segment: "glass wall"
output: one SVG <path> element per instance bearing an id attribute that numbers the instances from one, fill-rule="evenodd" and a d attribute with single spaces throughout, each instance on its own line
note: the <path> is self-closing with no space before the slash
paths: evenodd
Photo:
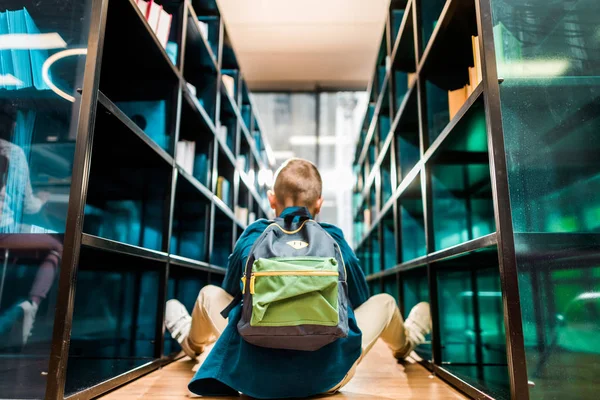
<path id="1" fill-rule="evenodd" d="M 21 0 L 5 0 L 0 5 L 0 260 L 0 398 L 40 398 L 44 396 L 50 351 L 59 269 L 62 253 L 73 162 L 79 103 L 77 88 L 81 88 L 85 58 L 91 1 L 79 0 L 67 2 L 56 0 L 41 1 Z"/>
<path id="2" fill-rule="evenodd" d="M 365 113 L 366 94 L 362 92 L 333 92 L 329 93 L 261 93 L 254 96 L 270 143 L 276 158 L 276 168 L 287 159 L 293 157 L 301 157 L 313 162 L 319 167 L 323 180 L 323 195 L 325 200 L 320 216 L 320 220 L 338 225 L 344 232 L 346 238 L 350 243 L 352 239 L 352 190 L 354 183 L 352 170 L 353 152 L 361 116 Z"/>
<path id="3" fill-rule="evenodd" d="M 536 384 L 529 389 L 532 399 L 597 398 L 600 384 L 596 378 L 600 370 L 600 347 L 597 338 L 600 327 L 600 209 L 600 143 L 598 136 L 600 120 L 600 3 L 596 0 L 564 1 L 554 0 L 492 0 L 495 47 L 499 77 L 503 78 L 500 91 L 517 259 L 529 380 Z"/>

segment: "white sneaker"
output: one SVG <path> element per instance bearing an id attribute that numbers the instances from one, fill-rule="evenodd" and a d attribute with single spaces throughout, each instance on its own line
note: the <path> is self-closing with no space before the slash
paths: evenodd
<path id="1" fill-rule="evenodd" d="M 186 355 L 194 359 L 199 355 L 195 351 L 191 349 L 187 341 L 191 327 L 191 323 L 192 319 L 190 315 L 183 304 L 177 300 L 168 300 L 166 304 L 165 319 L 165 326 L 172 336 L 181 346 Z"/>
<path id="2" fill-rule="evenodd" d="M 404 324 L 408 344 L 406 348 L 401 351 L 394 354 L 397 359 L 402 359 L 408 357 L 417 346 L 425 342 L 425 336 L 431 332 L 432 324 L 429 304 L 425 302 L 421 302 L 412 308 Z"/>
<path id="3" fill-rule="evenodd" d="M 38 309 L 38 306 L 35 302 L 25 301 L 18 305 L 23 309 L 22 342 L 23 346 L 26 345 L 28 340 L 32 333 L 33 327 Z"/>

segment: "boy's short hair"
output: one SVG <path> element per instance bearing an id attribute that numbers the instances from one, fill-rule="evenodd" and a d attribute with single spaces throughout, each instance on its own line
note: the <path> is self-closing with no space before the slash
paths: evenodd
<path id="1" fill-rule="evenodd" d="M 273 188 L 276 198 L 281 204 L 285 204 L 287 199 L 291 199 L 294 205 L 303 206 L 311 206 L 321 197 L 322 191 L 322 181 L 321 176 L 316 166 L 312 163 L 306 160 L 298 158 L 293 158 L 286 161 L 278 170 L 275 177 Z"/>

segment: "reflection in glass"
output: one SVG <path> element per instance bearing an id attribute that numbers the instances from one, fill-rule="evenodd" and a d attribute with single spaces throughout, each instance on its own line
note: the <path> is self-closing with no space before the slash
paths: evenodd
<path id="1" fill-rule="evenodd" d="M 77 294 L 74 307 L 65 393 L 67 395 L 80 391 L 152 360 L 155 350 L 159 301 L 157 288 L 161 274 L 165 267 L 165 263 L 87 248 L 83 248 L 80 254 L 77 288 Z"/>
<path id="2" fill-rule="evenodd" d="M 60 56 L 72 53 L 84 53 L 87 42 L 88 5 L 86 1 L 70 2 L 68 14 L 63 12 L 64 4 L 55 0 L 40 2 L 7 0 L 0 4 L 0 274 L 0 354 L 2 369 L 0 376 L 0 398 L 42 398 L 45 392 L 46 380 L 52 335 L 58 276 L 61 261 L 74 154 L 77 116 L 79 112 L 79 96 L 75 90 L 81 86 L 85 56 Z"/>
<path id="3" fill-rule="evenodd" d="M 420 176 L 417 176 L 405 192 L 401 196 L 399 202 L 399 225 L 401 229 L 401 235 L 402 249 L 401 247 L 402 263 L 426 255 L 425 228 L 423 206 L 423 202 Z"/>
<path id="4" fill-rule="evenodd" d="M 427 111 L 427 131 L 429 144 L 432 144 L 439 136 L 450 121 L 450 116 L 447 91 L 428 81 L 427 80 L 425 87 L 426 87 Z"/>
<path id="5" fill-rule="evenodd" d="M 442 345 L 442 363 L 446 364 L 449 370 L 460 375 L 469 382 L 479 387 L 483 387 L 497 398 L 509 398 L 509 386 L 503 310 L 497 254 L 495 251 L 484 251 L 442 262 L 438 271 L 438 287 L 440 326 L 440 334 Z"/>
<path id="6" fill-rule="evenodd" d="M 383 268 L 386 269 L 393 268 L 397 263 L 397 250 L 395 232 L 394 224 L 393 209 L 383 217 L 381 222 L 382 226 L 383 237 L 382 242 L 383 240 Z"/>
<path id="7" fill-rule="evenodd" d="M 422 38 L 422 43 L 424 49 L 427 45 L 430 38 L 438 23 L 439 18 L 446 2 L 446 0 L 430 0 L 422 3 L 421 8 L 421 16 Z"/>
<path id="8" fill-rule="evenodd" d="M 600 165 L 598 131 L 600 127 L 600 39 L 599 2 L 591 0 L 571 1 L 544 1 L 491 0 L 498 75 L 505 79 L 500 87 L 503 126 L 508 165 L 508 175 L 519 277 L 519 285 L 529 380 L 536 384 L 529 392 L 532 399 L 559 399 L 569 397 L 581 399 L 596 399 L 600 388 L 595 377 L 599 373 L 600 355 L 597 338 L 600 327 L 598 323 L 600 280 L 599 267 L 600 241 Z"/>
<path id="9" fill-rule="evenodd" d="M 476 103 L 456 126 L 451 135 L 440 150 L 431 167 L 433 196 L 434 220 L 435 246 L 437 250 L 453 246 L 466 241 L 480 237 L 495 231 L 495 227 L 491 186 L 485 117 L 483 109 L 478 106 L 482 103 Z"/>

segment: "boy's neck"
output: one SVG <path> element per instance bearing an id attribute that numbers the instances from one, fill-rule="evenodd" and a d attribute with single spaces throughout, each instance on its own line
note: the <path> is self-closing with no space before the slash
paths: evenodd
<path id="1" fill-rule="evenodd" d="M 284 210 L 293 207 L 298 207 L 307 208 L 312 217 L 314 217 L 314 210 L 311 209 L 303 205 L 297 205 L 292 203 L 294 202 L 290 202 L 288 205 L 287 201 L 285 206 L 278 206 L 278 208 L 276 210 L 276 214 L 278 217 L 282 214 Z"/>

